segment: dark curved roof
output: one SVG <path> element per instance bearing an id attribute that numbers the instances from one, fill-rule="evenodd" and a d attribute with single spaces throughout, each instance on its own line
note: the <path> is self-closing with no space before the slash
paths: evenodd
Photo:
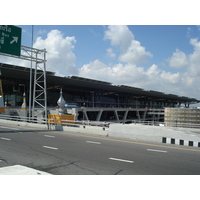
<path id="1" fill-rule="evenodd" d="M 200 101 L 194 98 L 185 97 L 172 94 L 164 94 L 166 93 L 150 90 L 146 90 L 139 88 L 123 85 L 113 85 L 112 83 L 108 82 L 91 79 L 75 76 L 63 77 L 55 76 L 55 72 L 46 71 L 46 78 L 47 84 L 53 84 L 58 86 L 69 87 L 67 86 L 81 87 L 88 88 L 88 90 L 99 90 L 103 91 L 112 92 L 116 94 L 123 94 L 140 97 L 140 98 L 145 97 L 145 98 L 162 99 L 181 102 L 190 103 L 199 103 Z M 0 71 L 1 69 L 0 77 L 3 78 L 9 78 L 18 79 L 29 80 L 30 68 L 23 67 L 7 64 L 0 63 Z M 34 74 L 34 69 L 33 72 Z"/>

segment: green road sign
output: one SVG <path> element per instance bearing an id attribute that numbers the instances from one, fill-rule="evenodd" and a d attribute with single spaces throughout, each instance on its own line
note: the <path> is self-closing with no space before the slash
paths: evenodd
<path id="1" fill-rule="evenodd" d="M 0 52 L 3 53 L 19 56 L 20 56 L 21 50 L 21 28 L 15 26 L 9 25 L 0 25 Z"/>

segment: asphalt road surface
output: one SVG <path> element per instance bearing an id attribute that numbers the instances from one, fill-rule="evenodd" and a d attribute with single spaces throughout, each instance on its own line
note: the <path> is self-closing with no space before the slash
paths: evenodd
<path id="1" fill-rule="evenodd" d="M 153 143 L 142 141 L 129 140 L 92 135 L 44 130 L 37 130 L 33 128 L 17 127 L 10 125 L 0 124 L 0 168 L 3 167 L 17 165 L 21 165 L 56 175 L 200 175 L 200 148 L 196 147 L 187 147 L 169 144 Z"/>

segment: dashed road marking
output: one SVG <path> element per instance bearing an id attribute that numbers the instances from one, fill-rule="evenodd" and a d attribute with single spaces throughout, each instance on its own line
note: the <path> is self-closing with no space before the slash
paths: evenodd
<path id="1" fill-rule="evenodd" d="M 123 162 L 134 163 L 134 161 L 127 160 L 115 158 L 108 158 L 111 160 L 119 161 Z"/>
<path id="2" fill-rule="evenodd" d="M 151 149 L 147 149 L 147 151 L 152 151 L 164 153 L 167 153 L 167 151 L 159 150 Z"/>
<path id="3" fill-rule="evenodd" d="M 1 137 L 0 139 L 10 141 L 12 139 Z"/>
<path id="4" fill-rule="evenodd" d="M 47 146 L 42 146 L 45 148 L 56 150 L 58 150 L 58 148 Z"/>
<path id="5" fill-rule="evenodd" d="M 10 127 L 0 126 L 0 128 L 10 129 L 15 130 L 19 130 L 21 129 L 15 128 Z"/>
<path id="6" fill-rule="evenodd" d="M 182 147 L 177 147 L 165 145 L 161 145 L 148 143 L 141 142 L 131 141 L 123 140 L 107 138 L 100 137 L 94 136 L 88 136 L 80 134 L 74 133 L 64 132 L 63 134 L 78 136 L 85 137 L 93 138 L 103 140 L 109 141 L 113 141 L 127 143 L 134 144 L 145 145 L 149 146 L 166 148 L 171 149 L 176 149 L 190 151 L 196 151 L 200 152 L 200 149 L 191 149 L 183 147 L 181 148 Z"/>
<path id="7" fill-rule="evenodd" d="M 99 142 L 89 141 L 85 141 L 88 143 L 98 144 L 102 144 Z"/>
<path id="8" fill-rule="evenodd" d="M 55 136 L 47 135 L 43 135 L 46 137 L 55 138 Z"/>

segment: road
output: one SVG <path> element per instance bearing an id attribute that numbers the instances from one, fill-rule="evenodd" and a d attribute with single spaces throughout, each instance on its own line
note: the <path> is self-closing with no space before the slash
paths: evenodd
<path id="1" fill-rule="evenodd" d="M 10 125 L 0 124 L 0 167 L 16 165 L 21 165 L 46 172 L 56 175 L 200 175 L 200 148 L 196 147 L 187 147 L 175 145 L 156 143 L 152 143 L 141 141 L 128 140 L 92 135 L 44 130 L 36 130 L 32 128 L 18 127 Z"/>

